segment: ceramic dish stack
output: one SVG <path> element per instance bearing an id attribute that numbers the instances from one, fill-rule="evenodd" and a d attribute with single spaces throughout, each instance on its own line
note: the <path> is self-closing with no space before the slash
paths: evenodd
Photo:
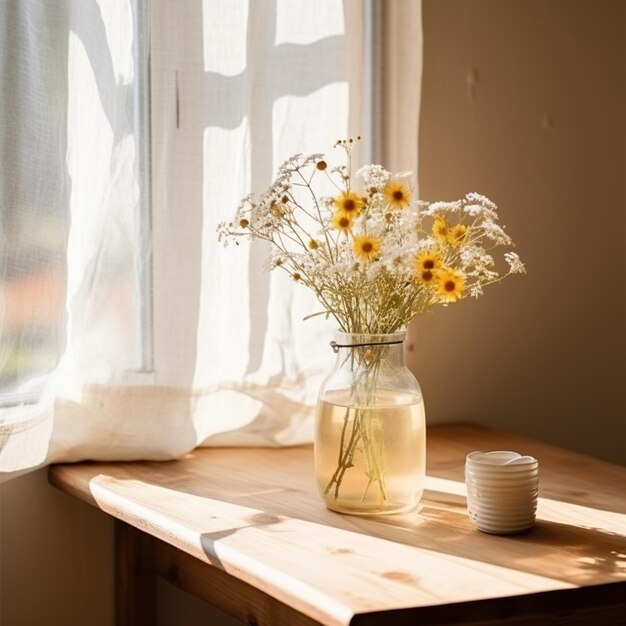
<path id="1" fill-rule="evenodd" d="M 470 520 L 475 527 L 484 532 L 496 534 L 511 534 L 521 532 L 528 529 L 534 524 L 538 493 L 538 461 L 530 456 L 523 456 L 513 451 L 493 451 L 491 452 L 473 452 L 466 456 L 465 474 L 466 480 L 468 512 Z"/>

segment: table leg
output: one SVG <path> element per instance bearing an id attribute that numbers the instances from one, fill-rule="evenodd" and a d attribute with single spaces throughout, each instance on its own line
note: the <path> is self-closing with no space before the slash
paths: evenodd
<path id="1" fill-rule="evenodd" d="M 153 568 L 152 545 L 152 537 L 121 521 L 115 521 L 115 584 L 116 626 L 156 626 L 156 575 Z"/>

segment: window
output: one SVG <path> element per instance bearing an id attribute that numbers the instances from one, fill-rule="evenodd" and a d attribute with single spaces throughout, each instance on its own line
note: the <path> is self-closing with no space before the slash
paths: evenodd
<path id="1" fill-rule="evenodd" d="M 133 68 L 122 68 L 109 39 L 120 36 L 111 7 L 94 3 L 85 19 L 77 19 L 56 7 L 33 10 L 32 3 L 6 3 L 2 9 L 3 44 L 0 49 L 2 91 L 3 163 L 0 173 L 2 204 L 0 215 L 0 406 L 37 402 L 48 375 L 55 370 L 66 346 L 68 317 L 68 248 L 71 225 L 80 220 L 81 206 L 72 214 L 72 193 L 80 195 L 81 184 L 66 154 L 72 148 L 70 123 L 89 124 L 74 93 L 86 87 L 74 79 L 79 64 L 84 72 L 95 59 L 100 65 L 98 70 L 89 70 L 93 91 L 111 124 L 119 121 L 119 110 L 106 110 L 108 104 L 116 104 L 104 92 L 112 88 L 126 97 L 133 114 L 117 140 L 124 141 L 130 133 L 136 149 L 135 174 L 138 187 L 134 223 L 128 226 L 128 234 L 134 241 L 134 262 L 126 263 L 134 282 L 131 304 L 134 314 L 132 334 L 135 338 L 133 370 L 148 371 L 152 370 L 152 307 L 150 129 L 150 4 L 148 0 L 131 0 L 126 15 L 127 41 L 132 43 Z M 119 292 L 116 298 L 128 300 L 128 295 Z M 86 193 L 82 200 L 94 202 Z M 29 49 L 39 46 L 34 56 Z"/>
<path id="2" fill-rule="evenodd" d="M 56 236 L 44 253 L 30 254 L 56 273 L 58 291 L 36 293 L 36 310 L 43 312 L 42 300 L 55 305 L 45 330 L 27 345 L 48 355 L 38 366 L 33 358 L 0 389 L 3 399 L 12 389 L 22 410 L 0 411 L 0 451 L 0 471 L 14 471 L 54 460 L 172 457 L 201 444 L 294 444 L 312 439 L 312 412 L 320 382 L 328 368 L 328 330 L 320 316 L 302 325 L 302 318 L 317 307 L 313 294 L 299 289 L 286 277 L 264 272 L 265 250 L 256 244 L 225 252 L 217 242 L 217 224 L 231 217 L 243 194 L 265 187 L 280 164 L 292 153 L 330 151 L 337 138 L 366 134 L 374 112 L 366 110 L 364 48 L 374 22 L 364 23 L 364 2 L 330 1 L 313 6 L 308 0 L 199 0 L 188 3 L 98 0 L 72 3 L 67 12 L 40 2 L 0 3 L 0 11 L 16 33 L 3 48 L 2 70 L 14 73 L 15 89 L 0 111 L 21 154 L 10 177 L 5 169 L 3 182 L 20 181 L 2 218 L 5 232 L 27 193 L 36 192 L 39 213 L 30 217 L 47 228 L 57 219 Z M 35 337 L 32 322 L 21 316 L 21 337 Z M 31 224 L 17 246 L 23 249 L 35 243 Z M 5 141 L 6 157 L 14 157 Z M 32 129 L 33 141 L 23 143 Z"/>
<path id="3" fill-rule="evenodd" d="M 59 132 L 65 125 L 66 42 L 67 38 L 62 19 L 53 18 L 54 9 L 46 7 L 37 16 L 14 3 L 3 3 L 0 24 L 0 80 L 3 86 L 0 122 L 3 131 L 0 185 L 2 203 L 0 210 L 0 404 L 4 406 L 36 399 L 41 386 L 37 379 L 55 369 L 65 340 L 64 331 L 65 251 L 68 229 L 68 215 L 65 191 L 67 177 L 64 167 L 65 136 Z M 26 63 L 26 51 L 37 31 L 43 33 L 37 63 Z"/>

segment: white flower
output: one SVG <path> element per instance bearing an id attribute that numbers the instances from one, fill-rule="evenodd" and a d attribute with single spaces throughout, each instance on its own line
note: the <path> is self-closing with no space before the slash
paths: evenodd
<path id="1" fill-rule="evenodd" d="M 385 200 L 384 195 L 381 191 L 376 191 L 372 193 L 372 189 L 369 190 L 368 207 L 369 205 L 368 212 L 370 213 L 381 212 L 385 206 Z"/>
<path id="2" fill-rule="evenodd" d="M 463 200 L 463 210 L 469 215 L 473 217 L 481 216 L 485 219 L 489 219 L 494 222 L 498 220 L 496 205 L 486 197 L 476 193 L 468 193 Z"/>
<path id="3" fill-rule="evenodd" d="M 480 194 L 473 192 L 466 194 L 465 201 L 469 204 L 473 204 L 475 203 L 483 206 L 483 207 L 491 209 L 495 211 L 497 208 L 496 204 L 494 203 L 488 198 Z"/>
<path id="4" fill-rule="evenodd" d="M 437 242 L 434 237 L 429 236 L 419 240 L 416 245 L 415 251 L 416 253 L 423 249 L 431 248 L 435 246 Z"/>
<path id="5" fill-rule="evenodd" d="M 411 275 L 413 268 L 413 261 L 418 249 L 418 245 L 403 245 L 390 245 L 384 248 L 384 253 L 380 260 L 383 267 L 391 274 L 395 275 L 399 278 L 405 278 Z"/>
<path id="6" fill-rule="evenodd" d="M 495 263 L 493 257 L 485 251 L 483 247 L 476 245 L 472 245 L 461 249 L 460 254 L 461 263 L 466 267 L 471 266 L 479 268 L 484 268 L 493 267 Z"/>
<path id="7" fill-rule="evenodd" d="M 498 245 L 510 245 L 512 242 L 510 238 L 499 225 L 497 225 L 492 219 L 488 218 L 482 222 L 481 226 L 484 232 L 485 236 L 493 241 Z"/>
<path id="8" fill-rule="evenodd" d="M 471 297 L 477 298 L 483 295 L 483 290 L 482 285 L 478 282 L 473 284 L 469 287 L 469 292 Z"/>
<path id="9" fill-rule="evenodd" d="M 375 164 L 367 165 L 357 171 L 357 175 L 363 182 L 366 189 L 376 189 L 378 192 L 384 188 L 391 175 L 383 166 Z"/>
<path id="10" fill-rule="evenodd" d="M 439 214 L 443 212 L 459 212 L 462 208 L 462 201 L 447 202 L 449 201 L 439 201 L 428 204 L 427 208 L 423 211 L 423 215 L 432 216 Z"/>
<path id="11" fill-rule="evenodd" d="M 510 267 L 510 273 L 525 273 L 526 271 L 525 267 L 518 254 L 514 252 L 508 252 L 504 254 L 505 261 L 506 260 Z"/>
<path id="12" fill-rule="evenodd" d="M 337 166 L 332 168 L 330 171 L 331 174 L 336 174 L 338 175 L 346 182 L 350 180 L 350 176 L 348 174 L 348 169 L 346 166 L 342 165 L 341 166 Z"/>
<path id="13" fill-rule="evenodd" d="M 482 216 L 483 218 L 488 219 L 495 222 L 498 218 L 495 211 L 487 207 L 481 205 L 475 204 L 464 205 L 464 211 L 472 217 Z"/>

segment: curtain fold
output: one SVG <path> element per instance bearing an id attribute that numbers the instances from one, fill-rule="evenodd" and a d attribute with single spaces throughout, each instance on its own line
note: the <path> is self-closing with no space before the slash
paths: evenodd
<path id="1" fill-rule="evenodd" d="M 0 470 L 5 476 L 52 461 L 174 458 L 198 445 L 290 445 L 310 441 L 317 390 L 334 357 L 328 345 L 334 326 L 320 317 L 304 322 L 301 318 L 318 310 L 313 295 L 284 276 L 265 271 L 266 246 L 252 241 L 226 250 L 217 243 L 216 224 L 231 218 L 242 195 L 267 187 L 278 166 L 294 152 L 327 152 L 330 162 L 342 156 L 331 148 L 337 139 L 369 133 L 366 106 L 364 1 L 352 0 L 313 3 L 303 0 L 197 0 L 181 4 L 152 0 L 151 16 L 142 0 L 67 0 L 52 7 L 43 0 L 9 0 L 0 7 L 4 37 L 0 42 L 3 91 L 0 121 L 3 133 L 2 213 L 1 286 L 2 335 L 0 381 Z M 151 98 L 149 138 L 142 130 L 137 39 L 147 26 L 151 39 Z M 150 190 L 144 184 L 146 144 L 150 150 Z M 417 81 L 403 95 L 419 105 Z M 30 301 L 29 315 L 9 312 Z M 147 196 L 151 201 L 149 216 L 144 210 Z M 17 344 L 21 357 L 10 360 Z M 33 249 L 33 232 L 42 240 Z"/>

